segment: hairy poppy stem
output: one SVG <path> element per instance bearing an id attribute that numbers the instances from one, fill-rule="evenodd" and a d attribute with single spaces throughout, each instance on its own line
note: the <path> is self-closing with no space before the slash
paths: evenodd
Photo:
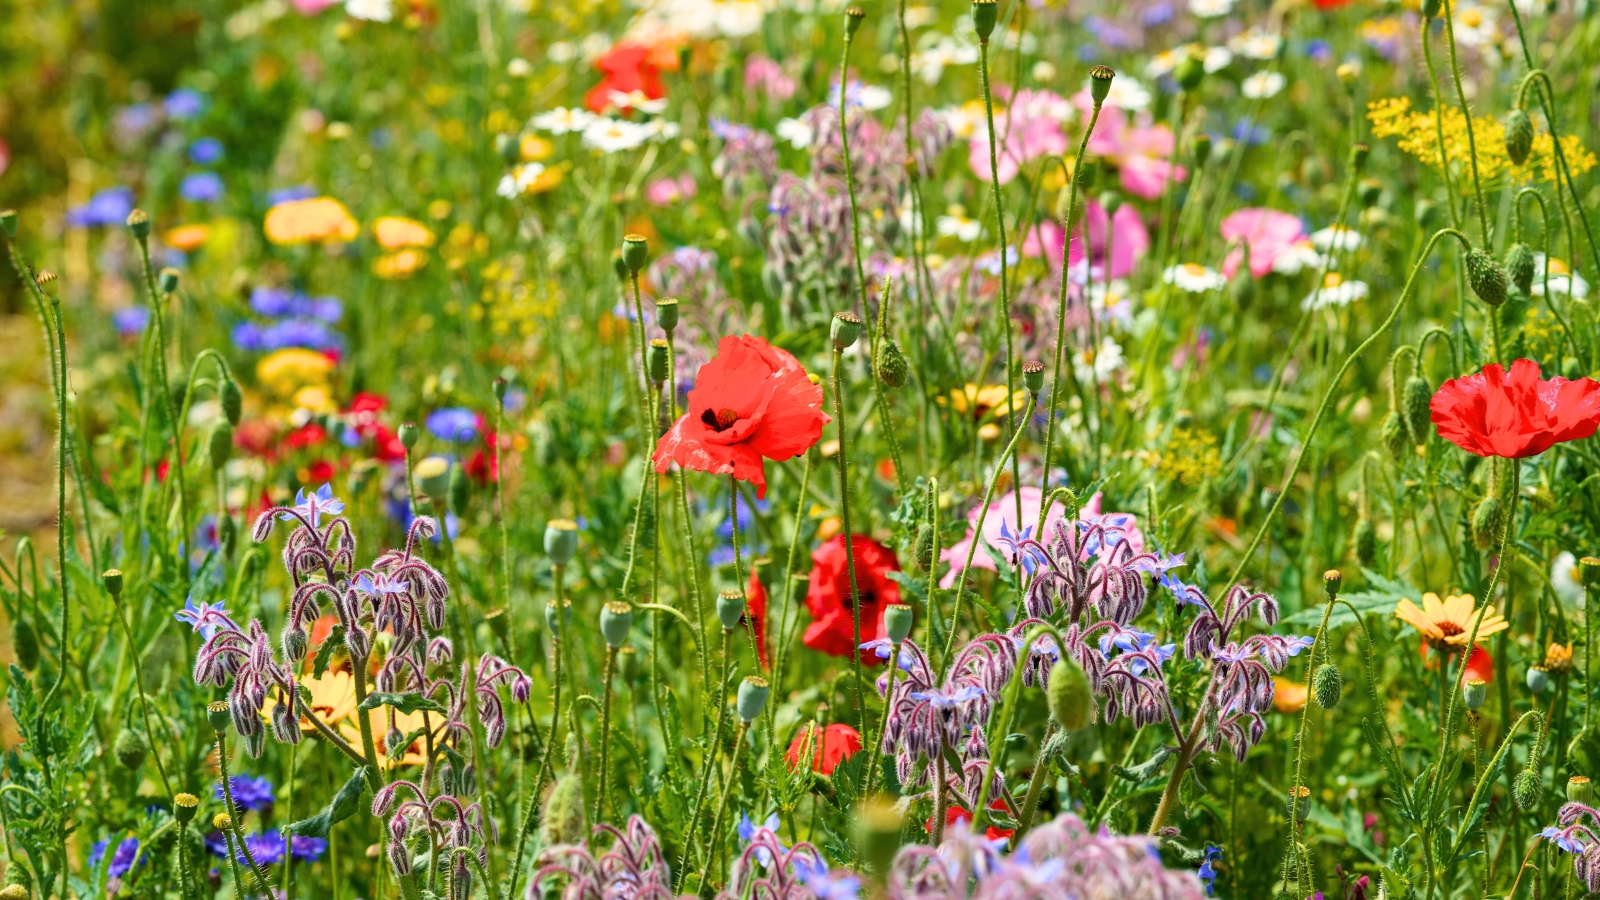
<path id="1" fill-rule="evenodd" d="M 864 687 L 860 656 L 860 646 L 862 642 L 860 598 L 854 554 L 849 502 L 849 475 L 847 449 L 848 430 L 844 413 L 844 402 L 842 388 L 842 349 L 835 343 L 832 375 L 839 442 L 837 461 L 840 497 L 842 533 L 850 586 L 853 639 L 851 650 L 853 675 L 855 683 L 858 733 L 867 733 Z"/>
<path id="2" fill-rule="evenodd" d="M 604 666 L 600 729 L 600 776 L 601 782 L 596 803 L 595 822 L 604 822 L 611 784 L 610 751 L 611 742 L 609 737 L 613 679 L 615 674 L 618 648 L 608 647 Z"/>

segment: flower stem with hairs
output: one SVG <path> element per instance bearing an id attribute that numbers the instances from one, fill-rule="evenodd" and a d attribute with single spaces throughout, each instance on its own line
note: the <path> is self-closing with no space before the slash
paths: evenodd
<path id="1" fill-rule="evenodd" d="M 859 648 L 861 642 L 861 604 L 854 554 L 849 500 L 850 484 L 847 447 L 848 437 L 842 388 L 842 349 L 836 342 L 833 352 L 832 378 L 834 390 L 835 410 L 839 439 L 837 461 L 841 514 L 841 530 L 846 556 L 847 570 L 850 587 L 853 634 L 852 653 L 852 671 L 855 682 L 857 723 L 858 733 L 866 733 L 866 713 L 864 687 Z"/>

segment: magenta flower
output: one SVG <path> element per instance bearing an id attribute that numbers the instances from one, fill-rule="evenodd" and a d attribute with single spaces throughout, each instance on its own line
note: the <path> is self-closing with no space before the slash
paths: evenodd
<path id="1" fill-rule="evenodd" d="M 1188 174 L 1185 168 L 1170 161 L 1175 147 L 1175 137 L 1168 126 L 1149 124 L 1146 116 L 1132 123 L 1125 112 L 1118 107 L 1104 106 L 1101 111 L 1095 131 L 1088 144 L 1087 150 L 1117 171 L 1122 188 L 1129 193 L 1146 200 L 1159 199 L 1169 181 L 1184 181 Z M 1083 90 L 1072 100 L 1085 115 L 1092 106 L 1088 90 Z"/>
<path id="2" fill-rule="evenodd" d="M 795 93 L 797 86 L 795 80 L 784 73 L 779 63 L 761 54 L 754 54 L 747 60 L 744 71 L 744 78 L 746 87 L 779 102 L 790 99 Z"/>
<path id="3" fill-rule="evenodd" d="M 697 195 L 697 184 L 692 174 L 685 172 L 676 178 L 666 177 L 655 180 L 645 187 L 645 197 L 647 202 L 653 206 L 672 206 Z"/>
<path id="4" fill-rule="evenodd" d="M 1051 91 L 1025 89 L 1017 92 L 1006 111 L 996 110 L 994 120 L 999 181 L 1003 185 L 1015 178 L 1023 165 L 1038 158 L 1066 154 L 1069 144 L 1059 124 L 1072 116 L 1072 107 L 1063 97 Z M 991 180 L 988 130 L 981 125 L 969 141 L 969 166 L 981 181 Z M 999 87 L 996 91 L 997 99 L 1009 92 Z"/>
<path id="5" fill-rule="evenodd" d="M 1042 493 L 1039 488 L 1029 486 L 1021 489 L 1022 513 L 1020 527 L 1010 523 L 1016 516 L 1017 492 L 1011 492 L 994 501 L 984 519 L 984 542 L 1003 556 L 1009 556 L 1003 529 L 1018 532 L 1027 529 L 1042 540 L 1054 535 L 1063 515 L 1060 506 L 1053 506 L 1046 516 L 1045 528 L 1038 529 L 1038 514 Z M 975 506 L 968 514 L 969 529 L 966 536 L 959 542 L 942 551 L 940 558 L 951 566 L 940 582 L 941 588 L 951 588 L 966 560 L 979 516 L 979 507 Z M 1117 526 L 1135 554 L 1143 553 L 1145 546 L 1144 537 L 1133 516 L 1118 514 Z M 1080 510 L 1080 522 L 1099 522 L 1102 512 L 1103 494 L 1096 492 Z M 974 567 L 995 571 L 995 565 L 991 557 L 980 547 L 971 560 Z"/>
<path id="6" fill-rule="evenodd" d="M 1310 244 L 1300 219 L 1288 213 L 1264 208 L 1246 208 L 1231 213 L 1220 225 L 1221 236 L 1233 247 L 1223 264 L 1223 273 L 1230 278 L 1236 273 L 1244 257 L 1242 246 L 1248 246 L 1250 274 L 1259 279 L 1274 271 L 1284 274 L 1297 274 L 1306 264 L 1317 265 L 1321 263 L 1321 257 Z"/>
<path id="7" fill-rule="evenodd" d="M 1139 259 L 1147 253 L 1151 243 L 1149 234 L 1139 212 L 1129 205 L 1124 205 L 1108 218 L 1104 207 L 1092 200 L 1087 202 L 1084 213 L 1089 233 L 1089 276 L 1098 281 L 1105 277 L 1107 230 L 1109 223 L 1111 247 L 1110 278 L 1123 278 L 1132 274 Z M 1042 220 L 1026 236 L 1021 250 L 1025 255 L 1035 256 L 1046 255 L 1052 270 L 1058 279 L 1065 234 L 1059 221 Z M 1085 259 L 1082 237 L 1080 232 L 1074 234 L 1069 257 L 1071 266 L 1078 267 Z"/>

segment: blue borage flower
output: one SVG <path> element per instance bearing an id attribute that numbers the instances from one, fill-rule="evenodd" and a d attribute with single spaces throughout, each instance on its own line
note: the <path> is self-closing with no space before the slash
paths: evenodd
<path id="1" fill-rule="evenodd" d="M 216 604 L 205 602 L 196 603 L 192 596 L 187 598 L 184 608 L 174 614 L 175 619 L 189 623 L 193 630 L 200 633 L 203 639 L 209 639 L 219 627 L 238 628 L 220 602 Z"/>
<path id="2" fill-rule="evenodd" d="M 1214 882 L 1218 875 L 1212 864 L 1221 856 L 1222 848 L 1212 844 L 1207 844 L 1204 851 L 1205 855 L 1197 872 L 1198 877 L 1205 882 L 1206 896 L 1214 896 Z"/>
<path id="3" fill-rule="evenodd" d="M 778 815 L 774 813 L 759 825 L 751 820 L 746 812 L 741 812 L 740 821 L 737 828 L 738 837 L 748 845 L 764 835 L 771 835 L 773 842 L 777 841 L 776 833 L 780 823 Z M 773 850 L 764 846 L 758 846 L 754 855 L 763 867 L 770 867 L 773 860 Z M 782 848 L 781 842 L 777 847 Z"/>
<path id="4" fill-rule="evenodd" d="M 308 495 L 303 487 L 297 490 L 294 506 L 288 511 L 278 514 L 279 521 L 307 521 L 315 528 L 321 528 L 320 520 L 322 515 L 341 515 L 345 508 L 343 501 L 333 496 L 330 484 L 326 483 Z"/>

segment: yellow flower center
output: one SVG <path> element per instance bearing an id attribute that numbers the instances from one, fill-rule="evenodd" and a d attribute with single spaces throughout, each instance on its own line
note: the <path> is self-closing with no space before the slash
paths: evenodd
<path id="1" fill-rule="evenodd" d="M 1182 266 L 1184 274 L 1194 277 L 1200 277 L 1205 274 L 1205 270 L 1203 266 L 1193 263 L 1189 263 Z"/>
<path id="2" fill-rule="evenodd" d="M 1324 279 L 1324 288 L 1334 288 L 1342 284 L 1342 278 L 1337 272 L 1328 272 Z"/>

